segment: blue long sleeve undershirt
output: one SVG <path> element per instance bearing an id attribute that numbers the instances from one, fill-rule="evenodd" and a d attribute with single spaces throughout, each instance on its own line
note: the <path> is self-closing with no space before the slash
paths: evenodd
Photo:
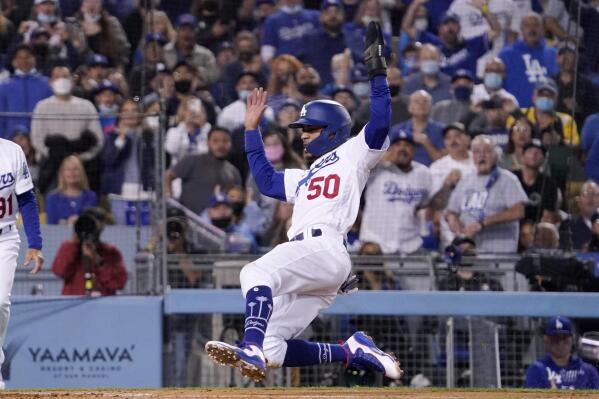
<path id="1" fill-rule="evenodd" d="M 261 193 L 265 195 L 282 201 L 286 201 L 284 178 L 284 172 L 276 171 L 267 159 L 265 155 L 264 146 L 259 129 L 249 130 L 245 132 L 245 148 L 247 157 L 251 172 L 258 187 Z M 365 128 L 365 139 L 369 148 L 380 150 L 383 146 L 388 134 L 390 126 L 391 110 L 391 99 L 389 87 L 385 76 L 375 76 L 371 81 L 371 114 L 370 119 Z"/>
<path id="2" fill-rule="evenodd" d="M 255 181 L 261 193 L 265 195 L 282 201 L 286 201 L 284 178 L 284 172 L 276 171 L 272 165 L 267 159 L 265 153 L 260 131 L 258 128 L 254 130 L 249 130 L 245 132 L 245 148 L 249 166 Z"/>
<path id="3" fill-rule="evenodd" d="M 41 250 L 42 248 L 42 237 L 40 229 L 40 224 L 37 204 L 35 194 L 33 189 L 32 189 L 17 196 L 17 200 L 22 217 L 29 248 Z"/>
<path id="4" fill-rule="evenodd" d="M 389 87 L 385 76 L 380 75 L 374 77 L 370 80 L 371 88 L 370 118 L 365 128 L 365 139 L 369 148 L 378 150 L 382 149 L 390 128 L 391 114 L 391 97 Z"/>

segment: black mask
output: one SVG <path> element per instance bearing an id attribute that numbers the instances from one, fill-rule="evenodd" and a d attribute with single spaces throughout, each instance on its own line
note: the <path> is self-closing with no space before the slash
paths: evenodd
<path id="1" fill-rule="evenodd" d="M 49 50 L 49 46 L 45 43 L 41 43 L 33 45 L 32 50 L 32 51 L 34 54 L 35 55 L 42 56 L 46 56 Z"/>
<path id="2" fill-rule="evenodd" d="M 233 210 L 233 214 L 238 218 L 240 218 L 242 216 L 245 205 L 245 203 L 243 202 L 233 202 L 230 204 Z"/>
<path id="3" fill-rule="evenodd" d="M 298 86 L 298 89 L 301 94 L 307 96 L 314 96 L 318 93 L 319 89 L 319 85 L 317 84 L 310 83 L 306 83 Z"/>
<path id="4" fill-rule="evenodd" d="M 187 94 L 191 91 L 191 87 L 192 83 L 191 80 L 183 79 L 185 80 L 181 80 L 175 81 L 174 85 L 176 92 L 183 94 Z"/>
<path id="5" fill-rule="evenodd" d="M 253 58 L 254 54 L 253 52 L 249 52 L 245 51 L 247 52 L 240 52 L 238 57 L 240 61 L 247 63 L 251 62 Z"/>
<path id="6" fill-rule="evenodd" d="M 212 224 L 216 227 L 224 230 L 225 229 L 230 225 L 232 218 L 230 217 L 223 217 L 225 218 L 221 218 L 211 219 Z"/>
<path id="7" fill-rule="evenodd" d="M 400 93 L 401 87 L 402 86 L 396 85 L 391 85 L 389 86 L 390 92 L 391 97 L 395 97 L 396 96 Z"/>
<path id="8" fill-rule="evenodd" d="M 277 76 L 277 80 L 282 84 L 287 84 L 292 78 L 293 80 L 293 74 L 289 73 L 285 73 Z"/>

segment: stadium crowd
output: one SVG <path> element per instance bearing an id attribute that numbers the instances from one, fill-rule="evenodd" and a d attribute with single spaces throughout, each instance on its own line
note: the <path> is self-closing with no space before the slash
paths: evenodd
<path id="1" fill-rule="evenodd" d="M 262 85 L 269 91 L 268 109 L 261 124 L 267 158 L 278 168 L 306 168 L 301 156 L 304 148 L 296 130 L 286 126 L 298 117 L 305 102 L 328 97 L 345 105 L 354 121 L 353 134 L 359 132 L 369 115 L 369 85 L 361 54 L 365 26 L 372 20 L 381 21 L 385 33 L 392 106 L 391 146 L 383 162 L 375 169 L 365 193 L 363 211 L 347 239 L 354 252 L 367 243 L 377 244 L 383 253 L 415 253 L 443 248 L 457 237 L 472 237 L 479 252 L 512 253 L 540 246 L 580 251 L 599 250 L 599 39 L 599 0 L 402 0 L 222 0 L 0 0 L 0 136 L 22 145 L 38 188 L 47 224 L 73 224 L 82 210 L 98 205 L 108 207 L 107 195 L 151 191 L 155 184 L 155 135 L 165 128 L 164 148 L 168 157 L 164 177 L 166 196 L 174 198 L 205 221 L 249 244 L 234 247 L 252 251 L 284 241 L 292 206 L 261 196 L 249 172 L 243 146 L 245 101 L 251 90 Z M 548 228 L 554 239 L 538 240 L 538 223 Z"/>

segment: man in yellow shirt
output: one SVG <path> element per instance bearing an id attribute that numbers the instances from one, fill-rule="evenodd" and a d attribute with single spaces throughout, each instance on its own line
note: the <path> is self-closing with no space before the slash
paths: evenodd
<path id="1" fill-rule="evenodd" d="M 578 146 L 580 141 L 579 135 L 576 123 L 570 115 L 560 112 L 555 111 L 555 106 L 557 102 L 558 90 L 554 81 L 550 78 L 544 78 L 535 85 L 533 96 L 533 106 L 528 108 L 521 108 L 520 113 L 524 116 L 535 126 L 537 134 L 547 148 L 562 142 L 569 146 Z M 510 127 L 515 121 L 514 117 L 510 117 L 507 122 Z"/>

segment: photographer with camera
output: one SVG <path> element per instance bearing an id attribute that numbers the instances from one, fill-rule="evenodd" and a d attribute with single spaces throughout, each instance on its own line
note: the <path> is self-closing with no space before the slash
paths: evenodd
<path id="1" fill-rule="evenodd" d="M 125 286 L 127 279 L 127 274 L 120 251 L 114 246 L 101 241 L 100 236 L 106 222 L 106 213 L 100 208 L 88 208 L 79 217 L 74 226 L 74 233 L 71 239 L 62 243 L 53 262 L 52 269 L 55 274 L 64 279 L 63 295 L 79 295 L 100 296 L 113 295 Z"/>

